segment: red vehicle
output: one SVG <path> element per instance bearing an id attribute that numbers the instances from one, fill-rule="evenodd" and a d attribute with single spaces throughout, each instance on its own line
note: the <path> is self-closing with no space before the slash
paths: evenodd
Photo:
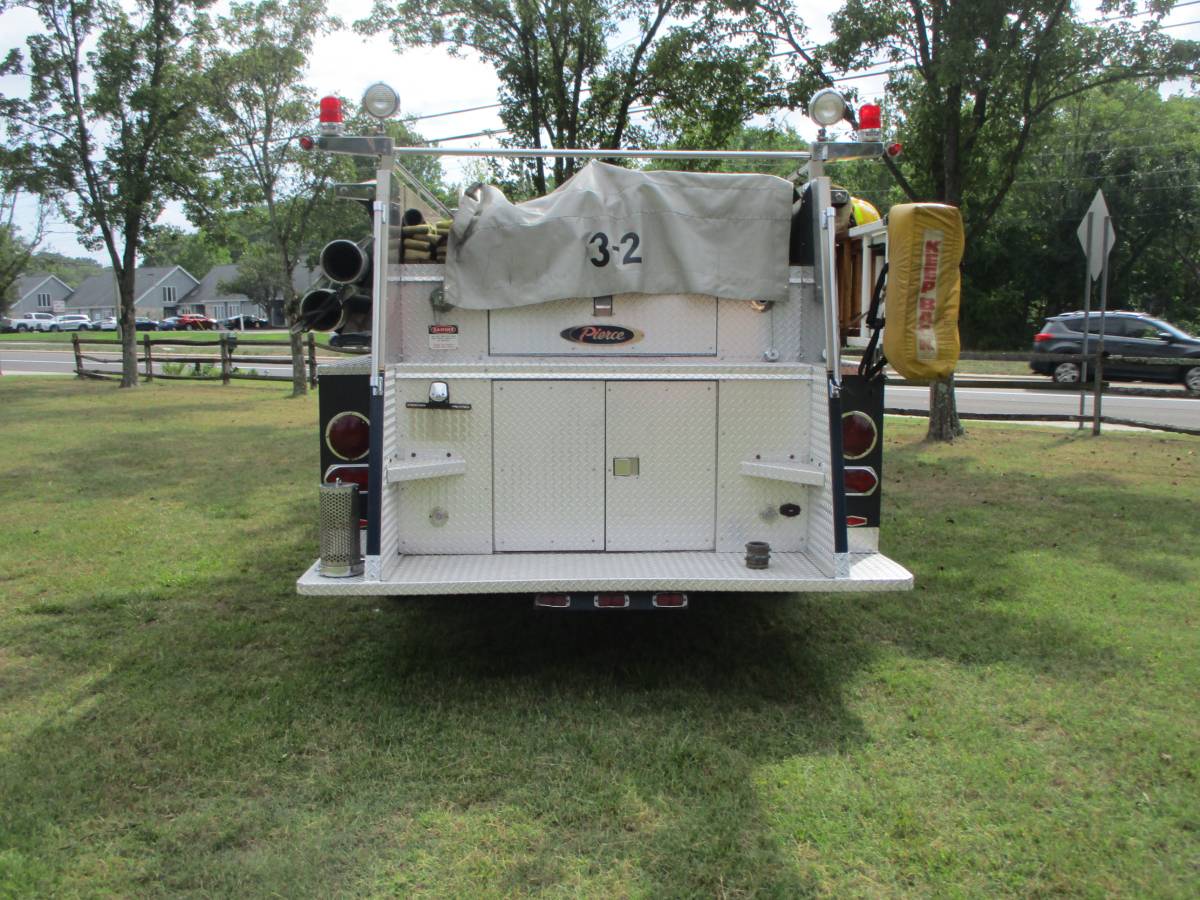
<path id="1" fill-rule="evenodd" d="M 200 314 L 184 314 L 177 317 L 176 328 L 180 330 L 211 330 L 216 328 L 218 324 L 216 320 Z"/>

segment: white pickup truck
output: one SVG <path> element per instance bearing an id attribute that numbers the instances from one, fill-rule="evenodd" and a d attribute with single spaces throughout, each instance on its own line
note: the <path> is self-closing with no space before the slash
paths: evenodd
<path id="1" fill-rule="evenodd" d="M 35 331 L 47 332 L 53 330 L 57 317 L 51 313 L 35 312 L 29 312 L 18 316 L 0 318 L 0 324 L 4 331 L 22 332 Z"/>

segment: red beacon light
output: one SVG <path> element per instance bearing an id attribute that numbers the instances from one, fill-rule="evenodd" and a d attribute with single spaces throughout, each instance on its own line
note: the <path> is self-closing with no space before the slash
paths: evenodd
<path id="1" fill-rule="evenodd" d="M 894 142 L 889 144 L 888 144 L 885 150 L 886 155 L 891 158 L 895 158 L 901 155 L 903 148 L 901 142 Z"/>
<path id="2" fill-rule="evenodd" d="M 321 97 L 319 108 L 319 120 L 321 133 L 327 135 L 336 135 L 342 133 L 344 120 L 341 99 L 335 96 Z"/>
<path id="3" fill-rule="evenodd" d="M 880 141 L 882 137 L 881 107 L 876 104 L 868 103 L 861 106 L 858 113 L 858 135 L 860 140 L 867 141 Z"/>

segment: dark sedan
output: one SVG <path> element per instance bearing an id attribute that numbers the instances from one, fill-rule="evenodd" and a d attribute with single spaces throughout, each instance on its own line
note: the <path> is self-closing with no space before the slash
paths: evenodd
<path id="1" fill-rule="evenodd" d="M 1106 313 L 1103 328 L 1105 360 L 1102 377 L 1112 380 L 1138 380 L 1180 382 L 1191 392 L 1200 394 L 1200 340 L 1165 321 L 1137 312 L 1118 311 Z M 1070 384 L 1080 381 L 1082 367 L 1075 361 L 1040 359 L 1038 354 L 1073 354 L 1082 352 L 1086 317 L 1082 311 L 1050 317 L 1035 337 L 1030 367 L 1036 373 L 1051 376 L 1056 382 Z M 1087 322 L 1086 329 L 1090 353 L 1094 352 L 1101 332 L 1100 315 L 1093 312 Z M 1129 360 L 1160 358 L 1165 362 L 1138 362 Z M 1119 358 L 1109 363 L 1110 356 Z"/>
<path id="2" fill-rule="evenodd" d="M 223 320 L 222 324 L 226 329 L 235 330 L 264 329 L 270 327 L 270 323 L 264 318 L 252 315 L 237 315 Z"/>

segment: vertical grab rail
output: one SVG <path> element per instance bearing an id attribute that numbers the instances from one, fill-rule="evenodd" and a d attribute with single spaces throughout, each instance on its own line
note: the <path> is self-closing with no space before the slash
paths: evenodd
<path id="1" fill-rule="evenodd" d="M 381 546 L 380 526 L 383 494 L 384 464 L 383 456 L 384 388 L 385 384 L 384 357 L 386 318 L 384 314 L 387 295 L 389 252 L 389 223 L 391 204 L 391 181 L 394 158 L 390 153 L 378 156 L 376 178 L 376 190 L 373 208 L 374 238 L 373 242 L 371 360 L 369 418 L 371 425 L 370 432 L 367 531 L 367 560 L 368 576 L 379 578 Z"/>
<path id="2" fill-rule="evenodd" d="M 813 224 L 816 230 L 819 247 L 816 257 L 825 327 L 825 365 L 827 377 L 834 541 L 835 557 L 844 561 L 848 548 L 842 436 L 841 376 L 840 365 L 840 321 L 838 306 L 836 262 L 836 211 L 831 204 L 831 183 L 824 175 L 813 178 L 813 203 L 816 220 Z M 843 562 L 838 562 L 835 574 L 839 577 L 849 573 L 842 570 Z"/>

